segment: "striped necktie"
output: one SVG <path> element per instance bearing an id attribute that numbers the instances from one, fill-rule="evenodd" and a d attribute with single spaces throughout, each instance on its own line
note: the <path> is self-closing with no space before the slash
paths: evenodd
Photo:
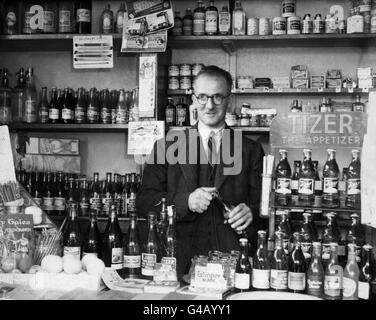
<path id="1" fill-rule="evenodd" d="M 214 131 L 211 131 L 209 136 L 208 143 L 208 160 L 211 165 L 212 166 L 214 166 L 216 163 L 217 165 L 217 151 L 216 144 L 215 135 Z"/>

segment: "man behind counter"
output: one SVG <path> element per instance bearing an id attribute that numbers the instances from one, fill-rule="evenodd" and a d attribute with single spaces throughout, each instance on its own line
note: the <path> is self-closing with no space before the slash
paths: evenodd
<path id="1" fill-rule="evenodd" d="M 239 234 L 245 231 L 251 243 L 251 248 L 255 249 L 257 237 L 257 230 L 265 228 L 266 222 L 259 218 L 259 206 L 261 190 L 261 177 L 264 152 L 261 145 L 229 129 L 225 123 L 225 115 L 230 102 L 232 78 L 228 72 L 216 66 L 207 66 L 202 69 L 195 79 L 193 86 L 194 92 L 192 99 L 198 114 L 198 124 L 178 135 L 178 143 L 167 136 L 156 143 L 151 157 L 144 170 L 141 188 L 137 197 L 137 212 L 146 217 L 149 211 L 159 211 L 157 205 L 164 196 L 169 204 L 174 204 L 176 208 L 176 227 L 178 272 L 179 278 L 189 271 L 191 258 L 196 255 L 208 255 L 209 250 L 218 250 L 225 252 L 239 249 Z M 173 144 L 178 145 L 174 154 L 180 161 L 173 163 L 167 159 L 160 161 L 160 152 L 167 157 Z M 231 212 L 224 217 L 223 208 L 212 194 L 217 191 L 227 206 L 234 206 Z M 232 159 L 230 166 L 227 160 Z"/>

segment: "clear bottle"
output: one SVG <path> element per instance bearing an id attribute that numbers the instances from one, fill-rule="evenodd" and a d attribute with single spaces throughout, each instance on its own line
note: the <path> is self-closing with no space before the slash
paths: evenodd
<path id="1" fill-rule="evenodd" d="M 89 101 L 87 108 L 87 123 L 91 124 L 98 123 L 99 121 L 99 103 L 97 97 L 96 90 L 95 88 L 91 88 L 90 90 L 90 94 Z"/>
<path id="2" fill-rule="evenodd" d="M 281 212 L 280 217 L 281 215 L 281 219 L 279 224 L 276 229 L 276 231 L 283 233 L 283 247 L 287 256 L 290 252 L 291 248 L 292 232 L 292 228 L 291 223 L 289 219 L 289 212 L 286 210 Z"/>
<path id="3" fill-rule="evenodd" d="M 112 9 L 111 11 L 111 6 L 110 4 L 106 4 L 102 13 L 100 17 L 100 32 L 104 34 L 108 34 L 113 33 L 113 25 L 114 15 Z"/>
<path id="4" fill-rule="evenodd" d="M 47 97 L 47 87 L 42 87 L 41 94 L 41 98 L 38 107 L 38 115 L 39 123 L 48 123 L 49 121 L 49 107 Z"/>
<path id="5" fill-rule="evenodd" d="M 61 1 L 63 2 L 58 2 L 59 5 L 58 10 L 58 32 L 61 33 L 71 33 L 74 31 L 73 24 L 74 16 L 73 7 L 73 3 L 68 1 Z"/>
<path id="6" fill-rule="evenodd" d="M 287 158 L 288 151 L 284 149 L 279 150 L 280 157 L 280 161 L 276 167 L 275 174 L 276 178 L 275 201 L 278 206 L 286 206 L 290 204 L 291 200 L 291 178 L 292 174 L 290 165 Z"/>
<path id="7" fill-rule="evenodd" d="M 124 89 L 121 89 L 120 92 L 119 98 L 117 103 L 116 112 L 116 123 L 119 124 L 127 124 L 128 122 L 129 116 L 129 112 L 128 107 L 126 101 L 125 93 Z"/>
<path id="8" fill-rule="evenodd" d="M 115 32 L 118 33 L 122 33 L 123 31 L 124 20 L 125 10 L 125 4 L 123 3 L 122 2 L 116 14 L 115 25 Z"/>
<path id="9" fill-rule="evenodd" d="M 143 277 L 150 280 L 153 278 L 155 270 L 155 264 L 160 262 L 161 256 L 161 251 L 160 244 L 158 240 L 157 232 L 156 227 L 156 214 L 153 212 L 149 212 L 148 217 L 148 233 L 147 240 L 143 248 L 142 253 L 142 262 L 141 273 Z"/>
<path id="10" fill-rule="evenodd" d="M 123 260 L 124 256 L 123 249 L 123 241 L 121 229 L 118 221 L 116 205 L 111 203 L 109 218 L 103 235 L 103 255 L 105 266 L 113 269 L 118 270 L 123 268 Z"/>
<path id="11" fill-rule="evenodd" d="M 324 279 L 324 295 L 325 299 L 330 300 L 341 300 L 342 298 L 343 268 L 339 265 L 338 260 L 338 243 L 330 243 L 330 257 L 329 262 L 325 268 Z"/>
<path id="12" fill-rule="evenodd" d="M 13 111 L 12 118 L 13 122 L 21 122 L 23 121 L 24 107 L 24 89 L 26 85 L 26 78 L 24 68 L 19 68 L 21 69 L 17 72 L 18 78 L 17 85 L 14 87 L 12 101 L 12 107 Z"/>
<path id="13" fill-rule="evenodd" d="M 65 229 L 63 237 L 63 244 L 64 248 L 63 253 L 64 256 L 71 255 L 80 260 L 81 258 L 81 252 L 82 242 L 81 233 L 77 216 L 77 204 L 71 202 L 69 210 L 69 215 L 68 224 Z"/>
<path id="14" fill-rule="evenodd" d="M 245 11 L 244 11 L 240 0 L 236 0 L 235 3 L 234 9 L 232 15 L 232 34 L 235 35 L 245 35 L 246 33 L 246 18 Z"/>
<path id="15" fill-rule="evenodd" d="M 89 219 L 90 219 L 85 235 L 83 243 L 83 258 L 87 255 L 93 255 L 99 258 L 102 258 L 102 241 L 100 233 L 98 226 L 97 217 L 97 212 L 94 210 L 90 210 Z"/>
<path id="16" fill-rule="evenodd" d="M 362 262 L 360 270 L 359 279 L 358 294 L 358 298 L 364 300 L 369 300 L 371 296 L 371 282 L 375 281 L 376 275 L 376 267 L 374 257 L 372 251 L 373 247 L 369 244 L 365 244 L 362 249 Z"/>
<path id="17" fill-rule="evenodd" d="M 291 292 L 296 293 L 304 293 L 306 286 L 306 274 L 307 268 L 303 252 L 301 248 L 300 235 L 296 232 L 294 235 L 294 249 L 289 256 L 288 262 L 289 266 L 288 279 L 288 287 Z"/>
<path id="18" fill-rule="evenodd" d="M 48 108 L 48 113 L 49 123 L 50 123 L 54 124 L 59 122 L 60 118 L 60 113 L 57 102 L 58 98 L 57 93 L 58 95 L 57 88 L 55 87 L 53 87 L 50 95 L 51 96 Z"/>
<path id="19" fill-rule="evenodd" d="M 219 13 L 219 19 L 218 26 L 219 34 L 222 35 L 229 35 L 231 32 L 231 15 L 229 11 L 228 6 L 223 6 L 221 11 Z"/>
<path id="20" fill-rule="evenodd" d="M 163 240 L 165 237 L 167 229 L 168 223 L 167 209 L 166 198 L 163 197 L 161 200 L 161 209 L 158 221 L 157 228 L 158 233 L 160 241 L 164 241 Z"/>
<path id="21" fill-rule="evenodd" d="M 168 213 L 168 225 L 166 230 L 166 234 L 162 242 L 164 247 L 162 261 L 161 259 L 162 264 L 171 265 L 173 270 L 177 271 L 177 264 L 178 262 L 176 258 L 177 252 L 177 242 L 175 224 L 175 205 L 169 206 L 167 211 Z"/>
<path id="22" fill-rule="evenodd" d="M 204 2 L 200 0 L 196 3 L 198 3 L 197 7 L 194 11 L 193 18 L 193 35 L 197 36 L 204 35 L 205 33 L 205 9 L 203 3 Z"/>
<path id="23" fill-rule="evenodd" d="M 251 281 L 252 267 L 249 259 L 248 248 L 248 238 L 239 238 L 240 248 L 240 254 L 237 261 L 235 270 L 234 281 L 234 286 L 236 291 L 240 292 L 249 291 L 251 287 Z"/>
<path id="24" fill-rule="evenodd" d="M 122 201 L 123 205 L 122 210 L 122 215 L 125 217 L 129 216 L 128 215 L 128 200 L 130 189 L 130 176 L 127 172 L 127 174 L 125 174 L 125 178 L 122 195 Z"/>
<path id="25" fill-rule="evenodd" d="M 82 34 L 86 34 L 91 33 L 91 24 L 92 8 L 91 1 L 89 0 L 85 0 L 83 1 L 78 1 L 78 3 L 76 7 L 76 29 L 77 33 Z"/>
<path id="26" fill-rule="evenodd" d="M 8 35 L 12 35 L 19 34 L 20 31 L 19 24 L 20 26 L 18 4 L 15 0 L 9 0 L 5 2 L 3 17 L 3 34 Z M 0 28 L 1 30 L 1 25 Z"/>
<path id="27" fill-rule="evenodd" d="M 365 244 L 365 234 L 364 229 L 361 223 L 360 222 L 360 218 L 358 214 L 357 213 L 353 213 L 350 217 L 351 217 L 351 225 L 346 235 L 346 244 L 355 244 L 356 254 L 356 260 L 360 269 L 361 266 L 361 252 L 362 248 Z"/>
<path id="28" fill-rule="evenodd" d="M 346 193 L 346 206 L 352 208 L 359 209 L 361 204 L 361 183 L 360 176 L 361 168 L 360 155 L 360 151 L 353 149 L 352 152 L 352 160 L 348 168 L 347 180 Z"/>
<path id="29" fill-rule="evenodd" d="M 356 261 L 356 245 L 351 242 L 348 246 L 348 256 L 347 263 L 343 271 L 343 300 L 358 300 L 358 292 L 359 272 L 360 274 L 358 265 Z"/>
<path id="30" fill-rule="evenodd" d="M 300 168 L 299 175 L 299 187 L 298 191 L 299 195 L 299 201 L 300 205 L 307 206 L 312 206 L 314 202 L 314 186 L 315 172 L 313 164 L 311 159 L 312 153 L 312 149 L 304 149 L 303 151 L 304 157 Z"/>
<path id="31" fill-rule="evenodd" d="M 185 15 L 183 18 L 183 35 L 190 36 L 193 34 L 193 14 L 191 9 L 189 8 L 188 8 L 185 13 Z"/>
<path id="32" fill-rule="evenodd" d="M 307 271 L 307 292 L 305 293 L 322 298 L 324 293 L 323 294 L 324 286 L 324 271 L 321 258 L 321 242 L 313 242 L 312 247 L 313 248 L 312 253 L 312 258 Z"/>
<path id="33" fill-rule="evenodd" d="M 12 122 L 11 103 L 12 91 L 8 84 L 9 83 L 8 78 L 8 70 L 3 68 L 3 72 L 0 87 L 0 124 L 6 124 Z M 0 69 L 0 73 L 1 75 L 1 71 Z"/>
<path id="34" fill-rule="evenodd" d="M 261 229 L 258 233 L 258 240 L 257 249 L 255 254 L 253 258 L 252 283 L 252 287 L 258 290 L 268 290 L 270 287 L 270 268 L 271 270 L 270 263 L 268 257 L 266 242 L 266 232 Z"/>
<path id="35" fill-rule="evenodd" d="M 132 172 L 131 177 L 130 186 L 129 190 L 128 201 L 128 205 L 127 210 L 128 214 L 135 213 L 136 213 L 136 200 L 138 189 L 137 191 L 136 174 Z"/>
<path id="36" fill-rule="evenodd" d="M 330 212 L 326 214 L 327 222 L 322 235 L 322 246 L 323 244 L 322 253 L 322 260 L 325 268 L 328 263 L 329 264 L 331 243 L 336 243 L 337 245 L 337 255 L 338 253 L 338 244 L 340 239 L 340 235 L 339 231 L 336 226 L 335 222 L 336 214 L 335 212 Z"/>
<path id="37" fill-rule="evenodd" d="M 125 275 L 129 278 L 139 278 L 141 273 L 141 255 L 140 240 L 137 228 L 137 214 L 130 214 L 130 222 L 127 234 L 126 233 L 124 244 L 124 269 Z"/>
<path id="38" fill-rule="evenodd" d="M 173 36 L 181 36 L 183 33 L 183 20 L 180 15 L 180 11 L 176 10 L 174 12 L 174 26 L 171 31 Z"/>
<path id="39" fill-rule="evenodd" d="M 339 168 L 335 158 L 336 153 L 336 149 L 327 149 L 328 157 L 323 169 L 323 206 L 331 208 L 339 207 L 339 194 L 338 190 L 339 178 Z"/>
<path id="40" fill-rule="evenodd" d="M 301 240 L 301 244 L 304 255 L 306 260 L 307 266 L 308 266 L 311 260 L 312 250 L 312 243 L 316 241 L 318 239 L 316 227 L 312 221 L 312 217 L 311 213 L 307 211 L 303 213 L 303 223 L 300 229 Z M 321 252 L 321 247 L 320 250 Z"/>
<path id="41" fill-rule="evenodd" d="M 24 110 L 23 121 L 27 123 L 36 123 L 37 121 L 37 114 L 38 116 L 37 107 L 37 94 L 35 86 L 33 72 L 33 68 L 29 67 L 27 71 L 26 78 L 26 85 L 24 89 Z"/>
<path id="42" fill-rule="evenodd" d="M 271 261 L 270 284 L 272 290 L 277 291 L 288 291 L 288 259 L 284 249 L 283 248 L 283 239 L 284 235 L 282 232 L 276 231 L 275 234 L 276 237 L 275 242 L 275 249 Z"/>
<path id="43" fill-rule="evenodd" d="M 356 95 L 356 100 L 353 104 L 352 107 L 352 111 L 364 112 L 365 110 L 365 105 L 362 101 L 361 103 L 361 99 L 360 95 Z"/>
<path id="44" fill-rule="evenodd" d="M 84 88 L 79 88 L 75 105 L 74 114 L 74 122 L 78 124 L 82 124 L 86 123 L 86 108 L 87 110 Z"/>
<path id="45" fill-rule="evenodd" d="M 218 32 L 218 10 L 214 5 L 214 1 L 212 0 L 210 2 L 209 0 L 209 5 L 206 9 L 205 14 L 205 34 L 210 35 L 216 35 Z"/>

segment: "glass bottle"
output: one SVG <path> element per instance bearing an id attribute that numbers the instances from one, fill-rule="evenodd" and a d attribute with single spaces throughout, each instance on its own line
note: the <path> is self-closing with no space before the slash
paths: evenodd
<path id="1" fill-rule="evenodd" d="M 323 184 L 320 178 L 318 167 L 318 161 L 312 161 L 314 166 L 315 172 L 315 193 L 314 191 L 315 196 L 322 196 L 322 184 Z M 315 206 L 316 204 L 316 197 L 315 199 Z M 323 200 L 320 200 L 320 205 L 322 201 Z"/>
<path id="2" fill-rule="evenodd" d="M 26 85 L 24 89 L 24 110 L 23 121 L 27 123 L 36 123 L 37 121 L 37 114 L 38 116 L 37 107 L 37 94 L 34 82 L 33 69 L 34 68 L 29 67 L 27 71 L 26 78 Z"/>
<path id="3" fill-rule="evenodd" d="M 180 11 L 176 10 L 174 12 L 174 26 L 171 31 L 172 35 L 177 36 L 179 36 L 183 34 L 183 21 L 180 15 Z"/>
<path id="4" fill-rule="evenodd" d="M 283 239 L 284 235 L 282 232 L 276 231 L 275 234 L 276 238 L 275 243 L 275 249 L 271 261 L 271 268 L 270 277 L 271 281 L 270 284 L 271 288 L 275 291 L 287 291 L 288 287 L 288 259 L 284 249 L 283 248 Z"/>
<path id="5" fill-rule="evenodd" d="M 236 0 L 235 3 L 234 9 L 232 15 L 232 34 L 235 35 L 245 35 L 246 33 L 246 16 L 244 11 L 240 0 Z"/>
<path id="6" fill-rule="evenodd" d="M 336 216 L 336 212 L 330 212 L 326 214 L 327 222 L 327 223 L 324 229 L 322 237 L 322 246 L 323 244 L 322 253 L 322 260 L 325 268 L 328 263 L 330 258 L 330 255 L 331 243 L 336 243 L 337 245 L 337 256 L 338 254 L 338 245 L 340 237 L 340 235 L 339 231 L 336 227 L 336 225 L 334 221 Z"/>
<path id="7" fill-rule="evenodd" d="M 303 252 L 301 248 L 300 235 L 296 232 L 294 235 L 294 245 L 295 245 L 294 249 L 289 256 L 288 261 L 289 266 L 288 279 L 288 289 L 294 293 L 304 293 L 306 286 L 306 274 L 307 268 Z"/>
<path id="8" fill-rule="evenodd" d="M 240 292 L 247 291 L 251 288 L 251 281 L 252 267 L 249 259 L 248 246 L 248 238 L 239 238 L 240 249 L 240 253 L 236 265 L 234 279 L 234 284 L 235 290 Z"/>
<path id="9" fill-rule="evenodd" d="M 54 185 L 52 181 L 52 173 L 50 172 L 46 172 L 43 178 L 44 191 L 43 194 L 43 208 L 46 212 L 46 213 L 50 215 L 53 214 L 54 208 L 54 200 L 55 194 Z"/>
<path id="10" fill-rule="evenodd" d="M 53 123 L 52 124 L 60 122 L 59 121 L 59 111 L 57 103 L 57 88 L 55 87 L 54 86 L 51 90 L 50 97 L 50 101 L 48 107 L 48 115 L 49 123 Z"/>
<path id="11" fill-rule="evenodd" d="M 167 126 L 175 126 L 176 124 L 175 119 L 176 121 L 176 108 L 173 101 L 173 98 L 169 97 L 168 98 L 168 102 L 165 108 L 166 127 Z"/>
<path id="12" fill-rule="evenodd" d="M 64 1 L 60 2 L 59 0 L 58 5 L 59 5 L 58 10 L 58 32 L 61 33 L 72 33 L 73 31 L 73 21 L 74 19 L 73 14 L 74 16 L 73 9 L 73 3 L 68 1 Z"/>
<path id="13" fill-rule="evenodd" d="M 0 71 L 0 76 L 1 74 L 2 73 L 2 76 L 0 86 L 0 124 L 7 124 L 11 122 L 12 120 L 11 104 L 12 92 L 11 88 L 9 86 L 8 71 L 6 68 L 2 70 L 3 72 Z"/>
<path id="14" fill-rule="evenodd" d="M 303 215 L 303 223 L 300 230 L 301 240 L 301 244 L 302 248 L 306 261 L 307 267 L 309 264 L 311 259 L 312 249 L 312 243 L 316 241 L 317 241 L 317 231 L 315 226 L 311 219 L 312 219 L 312 216 L 310 212 L 304 212 Z M 320 251 L 321 253 L 321 249 L 320 247 Z"/>
<path id="15" fill-rule="evenodd" d="M 124 269 L 126 277 L 131 278 L 139 278 L 141 273 L 141 257 L 140 240 L 137 227 L 137 214 L 130 214 L 130 222 L 127 234 L 126 234 L 124 242 Z"/>
<path id="16" fill-rule="evenodd" d="M 168 207 L 168 225 L 166 231 L 165 236 L 162 242 L 164 247 L 162 261 L 161 259 L 162 264 L 171 265 L 172 269 L 177 273 L 177 264 L 178 262 L 176 258 L 177 252 L 177 243 L 175 225 L 175 207 L 176 206 L 172 205 Z"/>
<path id="17" fill-rule="evenodd" d="M 347 207 L 359 209 L 361 204 L 361 183 L 360 176 L 361 168 L 360 155 L 360 151 L 353 149 L 352 152 L 352 160 L 348 168 L 347 180 L 346 195 L 346 200 L 345 202 Z"/>
<path id="18" fill-rule="evenodd" d="M 218 26 L 219 34 L 222 35 L 229 35 L 231 32 L 231 15 L 228 9 L 228 6 L 223 6 L 221 11 L 219 13 L 219 21 Z"/>
<path id="19" fill-rule="evenodd" d="M 56 29 L 57 23 L 57 19 L 56 21 L 57 15 L 57 3 L 55 2 L 49 1 L 45 1 L 43 5 L 43 33 L 56 33 L 57 27 Z"/>
<path id="20" fill-rule="evenodd" d="M 290 251 L 291 247 L 292 233 L 292 228 L 291 223 L 289 219 L 289 213 L 287 210 L 283 211 L 282 211 L 280 215 L 281 219 L 279 224 L 276 229 L 276 231 L 284 233 L 283 234 L 283 247 L 285 251 L 286 255 L 288 255 Z"/>
<path id="21" fill-rule="evenodd" d="M 120 92 L 116 108 L 116 123 L 119 124 L 127 124 L 128 122 L 129 116 L 129 112 L 128 107 L 126 101 L 125 94 L 125 90 L 121 88 Z"/>
<path id="22" fill-rule="evenodd" d="M 61 108 L 62 112 L 62 123 L 67 124 L 73 123 L 74 111 L 72 108 L 72 106 L 70 104 L 69 94 L 69 90 L 70 89 L 66 88 L 64 90 L 64 96 L 62 102 Z"/>
<path id="23" fill-rule="evenodd" d="M 294 161 L 294 172 L 292 176 L 291 185 L 291 205 L 298 205 L 299 203 L 298 188 L 299 190 L 299 173 L 301 165 L 301 161 Z"/>
<path id="24" fill-rule="evenodd" d="M 299 185 L 298 189 L 299 197 L 299 201 L 300 205 L 305 206 L 312 206 L 314 201 L 314 186 L 315 172 L 313 164 L 311 159 L 312 153 L 312 149 L 303 149 L 304 158 L 299 172 Z"/>
<path id="25" fill-rule="evenodd" d="M 57 123 L 62 123 L 62 111 L 64 100 L 64 91 L 61 89 L 58 90 L 58 91 L 56 103 L 56 107 L 58 111 L 58 121 L 54 122 Z"/>
<path id="26" fill-rule="evenodd" d="M 99 258 L 102 258 L 102 241 L 100 233 L 98 226 L 97 217 L 97 212 L 94 210 L 90 210 L 90 220 L 86 231 L 84 240 L 83 245 L 83 257 L 87 255 L 93 255 Z"/>
<path id="27" fill-rule="evenodd" d="M 114 17 L 113 12 L 111 9 L 111 8 L 110 4 L 106 4 L 100 18 L 100 32 L 106 34 L 113 33 L 113 21 Z"/>
<path id="28" fill-rule="evenodd" d="M 117 90 L 111 90 L 110 94 L 111 108 L 111 124 L 115 124 L 116 122 L 116 108 L 118 100 L 118 97 Z"/>
<path id="29" fill-rule="evenodd" d="M 71 203 L 76 203 L 77 205 L 77 200 L 78 196 L 75 183 L 75 179 L 72 177 L 71 177 L 67 180 L 69 181 L 68 184 L 69 184 L 68 189 L 68 194 L 66 200 L 67 205 L 70 206 Z"/>
<path id="30" fill-rule="evenodd" d="M 352 109 L 352 111 L 364 112 L 365 110 L 365 104 L 361 102 L 361 98 L 360 95 L 356 95 L 356 100 L 353 104 Z"/>
<path id="31" fill-rule="evenodd" d="M 74 114 L 74 122 L 78 124 L 82 124 L 86 123 L 86 105 L 84 88 L 79 88 L 75 105 Z"/>
<path id="32" fill-rule="evenodd" d="M 326 267 L 324 277 L 324 295 L 325 299 L 332 300 L 342 300 L 342 292 L 343 272 L 343 268 L 339 265 L 338 260 L 338 243 L 330 243 L 330 257 L 329 262 Z"/>
<path id="33" fill-rule="evenodd" d="M 87 108 L 87 122 L 90 124 L 98 123 L 99 121 L 99 105 L 95 88 L 91 88 L 90 90 L 90 94 L 89 101 Z"/>
<path id="34" fill-rule="evenodd" d="M 135 213 L 136 213 L 136 203 L 137 191 L 136 174 L 132 172 L 131 177 L 130 186 L 128 198 L 128 205 L 127 210 L 128 214 Z"/>
<path id="35" fill-rule="evenodd" d="M 179 102 L 176 105 L 176 119 L 175 124 L 178 126 L 185 126 L 187 125 L 188 115 L 188 107 L 186 103 L 184 98 L 180 98 Z"/>
<path id="36" fill-rule="evenodd" d="M 125 217 L 129 216 L 128 215 L 128 198 L 130 190 L 130 176 L 129 174 L 125 174 L 125 180 L 122 195 L 122 201 L 123 205 L 122 210 L 122 215 Z"/>
<path id="37" fill-rule="evenodd" d="M 276 167 L 275 174 L 276 178 L 275 201 L 278 206 L 286 206 L 290 204 L 291 198 L 291 176 L 292 174 L 290 165 L 287 158 L 288 151 L 284 149 L 279 150 L 280 156 L 280 161 Z"/>
<path id="38" fill-rule="evenodd" d="M 110 97 L 109 91 L 110 90 L 106 89 L 102 91 L 102 99 L 100 105 L 100 122 L 104 124 L 111 124 L 111 116 Z"/>
<path id="39" fill-rule="evenodd" d="M 99 174 L 98 172 L 94 172 L 93 177 L 93 182 L 90 188 L 90 199 L 89 201 L 90 205 L 90 209 L 91 211 L 95 211 L 99 214 L 101 214 L 102 207 L 101 188 L 101 187 L 99 179 Z"/>
<path id="40" fill-rule="evenodd" d="M 352 243 L 356 245 L 356 260 L 360 269 L 361 266 L 361 250 L 363 246 L 364 244 L 365 246 L 365 234 L 364 229 L 361 223 L 360 222 L 360 218 L 358 214 L 354 213 L 350 215 L 351 219 L 351 226 L 348 230 L 347 234 L 346 235 L 346 243 L 348 244 Z"/>
<path id="41" fill-rule="evenodd" d="M 356 246 L 353 242 L 347 245 L 348 249 L 348 257 L 346 265 L 343 271 L 343 300 L 358 300 L 358 289 L 359 275 L 360 273 L 358 265 L 356 261 Z"/>
<path id="42" fill-rule="evenodd" d="M 23 121 L 24 107 L 24 89 L 26 85 L 26 78 L 24 68 L 19 68 L 21 69 L 17 72 L 18 78 L 17 85 L 15 86 L 13 90 L 12 103 L 12 107 L 13 111 L 12 118 L 13 122 L 21 122 Z"/>
<path id="43" fill-rule="evenodd" d="M 57 178 L 56 191 L 54 199 L 54 206 L 57 216 L 61 216 L 65 215 L 66 205 L 66 195 L 64 183 L 64 177 L 62 172 L 58 172 L 57 174 Z"/>
<path id="44" fill-rule="evenodd" d="M 375 262 L 372 251 L 373 247 L 369 244 L 365 244 L 362 249 L 362 257 L 361 262 L 362 260 L 359 277 L 358 298 L 364 300 L 369 300 L 371 296 L 371 282 L 375 281 L 376 273 L 376 267 Z"/>
<path id="45" fill-rule="evenodd" d="M 91 1 L 85 0 L 87 1 L 78 1 L 78 3 L 76 7 L 76 29 L 77 33 L 82 34 L 92 33 L 91 32 L 91 22 L 92 10 Z"/>
<path id="46" fill-rule="evenodd" d="M 189 7 L 185 12 L 185 16 L 183 18 L 183 35 L 190 36 L 193 34 L 193 18 L 192 11 Z"/>
<path id="47" fill-rule="evenodd" d="M 34 185 L 33 192 L 31 195 L 33 199 L 36 203 L 38 206 L 42 208 L 42 202 L 43 192 L 40 180 L 40 173 L 38 172 L 34 172 L 33 175 L 34 177 L 33 181 Z"/>
<path id="48" fill-rule="evenodd" d="M 336 149 L 327 149 L 328 158 L 324 166 L 323 171 L 323 206 L 331 208 L 339 206 L 339 196 L 338 192 L 339 174 L 339 168 L 335 157 L 336 153 Z"/>
<path id="49" fill-rule="evenodd" d="M 81 233 L 77 216 L 77 203 L 71 203 L 69 209 L 69 214 L 68 223 L 65 230 L 63 237 L 63 247 L 64 245 L 63 254 L 64 256 L 71 255 L 80 260 L 81 258 L 81 252 L 82 242 Z"/>
<path id="50" fill-rule="evenodd" d="M 167 229 L 168 224 L 167 209 L 166 198 L 163 197 L 161 200 L 161 209 L 158 221 L 157 228 L 158 233 L 160 241 L 164 241 L 163 240 L 165 237 Z"/>
<path id="51" fill-rule="evenodd" d="M 113 201 L 113 196 L 114 192 L 112 182 L 112 173 L 108 172 L 106 174 L 106 178 L 103 190 L 102 191 L 102 211 L 104 215 L 109 215 L 110 207 L 110 206 Z"/>
<path id="52" fill-rule="evenodd" d="M 154 276 L 155 266 L 156 263 L 160 262 L 161 256 L 161 251 L 160 244 L 158 240 L 157 232 L 156 227 L 156 214 L 153 212 L 149 212 L 148 217 L 148 233 L 147 240 L 142 250 L 142 262 L 141 273 L 144 278 L 151 280 Z"/>
<path id="53" fill-rule="evenodd" d="M 104 232 L 103 239 L 103 256 L 106 267 L 110 267 L 113 269 L 118 270 L 123 268 L 123 260 L 124 256 L 123 251 L 123 242 L 121 229 L 118 221 L 117 214 L 117 209 L 115 204 L 111 204 L 109 218 Z"/>
<path id="54" fill-rule="evenodd" d="M 79 211 L 81 216 L 88 216 L 89 213 L 90 199 L 88 191 L 88 184 L 86 179 L 83 179 L 82 182 L 82 186 L 78 202 L 79 202 Z"/>
<path id="55" fill-rule="evenodd" d="M 312 247 L 313 248 L 312 253 L 312 258 L 307 271 L 307 289 L 306 293 L 315 296 L 322 298 L 323 297 L 324 283 L 324 271 L 321 258 L 321 242 L 313 242 Z"/>
<path id="56" fill-rule="evenodd" d="M 214 5 L 214 1 L 212 0 L 210 1 L 209 2 L 209 6 L 206 8 L 205 13 L 205 34 L 210 35 L 216 35 L 218 32 L 218 10 Z"/>
<path id="57" fill-rule="evenodd" d="M 9 0 L 5 2 L 3 16 L 3 34 L 8 35 L 12 35 L 19 34 L 20 32 L 20 27 L 19 29 L 20 24 L 19 17 L 19 3 L 13 0 Z"/>
<path id="58" fill-rule="evenodd" d="M 39 123 L 48 123 L 49 121 L 49 107 L 47 97 L 47 87 L 42 87 L 41 94 L 41 98 L 38 107 L 38 115 Z"/>
<path id="59" fill-rule="evenodd" d="M 121 3 L 119 8 L 116 14 L 115 25 L 115 32 L 118 33 L 123 33 L 124 18 L 125 12 L 125 4 L 123 3 Z"/>
<path id="60" fill-rule="evenodd" d="M 266 242 L 266 232 L 261 229 L 258 233 L 258 239 L 257 250 L 253 258 L 252 282 L 252 287 L 258 290 L 268 290 L 270 287 L 270 263 L 268 257 Z"/>
<path id="61" fill-rule="evenodd" d="M 194 11 L 193 18 L 193 35 L 197 36 L 204 35 L 205 33 L 205 9 L 203 3 L 204 2 L 200 0 L 196 3 L 198 3 L 197 7 Z"/>

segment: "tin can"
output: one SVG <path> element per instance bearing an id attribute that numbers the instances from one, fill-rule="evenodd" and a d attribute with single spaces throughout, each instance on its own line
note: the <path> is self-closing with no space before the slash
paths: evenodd
<path id="1" fill-rule="evenodd" d="M 197 75 L 201 70 L 204 66 L 204 64 L 198 63 L 197 64 L 193 64 L 192 67 L 192 76 L 195 76 L 193 77 L 197 76 Z"/>
<path id="2" fill-rule="evenodd" d="M 302 26 L 302 33 L 305 34 L 311 34 L 313 31 L 313 22 L 312 22 L 310 14 L 306 14 L 303 19 Z"/>
<path id="3" fill-rule="evenodd" d="M 185 76 L 180 78 L 180 89 L 187 90 L 191 89 L 191 77 Z"/>
<path id="4" fill-rule="evenodd" d="M 191 70 L 191 65 L 189 64 L 181 64 L 180 67 L 180 76 L 183 77 L 188 77 L 186 76 L 190 77 L 192 75 Z"/>
<path id="5" fill-rule="evenodd" d="M 247 35 L 258 35 L 259 33 L 259 22 L 258 18 L 249 18 L 247 21 Z"/>
<path id="6" fill-rule="evenodd" d="M 225 116 L 225 121 L 228 126 L 237 126 L 237 118 L 236 114 L 227 112 Z"/>
<path id="7" fill-rule="evenodd" d="M 179 78 L 177 77 L 169 77 L 168 84 L 168 89 L 171 90 L 175 90 L 179 89 Z"/>
<path id="8" fill-rule="evenodd" d="M 168 69 L 168 76 L 171 77 L 178 77 L 179 75 L 179 66 L 177 65 L 170 65 Z"/>
<path id="9" fill-rule="evenodd" d="M 275 35 L 282 35 L 286 34 L 286 27 L 287 29 L 286 23 L 286 19 L 282 17 L 277 17 L 273 18 L 273 29 L 272 34 Z"/>
<path id="10" fill-rule="evenodd" d="M 316 14 L 315 18 L 313 22 L 313 33 L 316 34 L 321 34 L 325 32 L 325 22 L 322 18 L 321 14 Z"/>
<path id="11" fill-rule="evenodd" d="M 300 18 L 295 16 L 292 16 L 287 19 L 287 34 L 300 34 L 301 32 L 301 22 Z"/>
<path id="12" fill-rule="evenodd" d="M 282 17 L 288 18 L 287 17 L 295 16 L 296 12 L 296 0 L 283 0 L 282 3 Z"/>
<path id="13" fill-rule="evenodd" d="M 260 18 L 259 21 L 259 35 L 270 35 L 271 33 L 270 25 L 270 21 L 269 18 Z"/>
<path id="14" fill-rule="evenodd" d="M 250 119 L 248 115 L 246 114 L 242 114 L 241 117 L 240 122 L 240 126 L 245 126 L 243 127 L 248 126 L 246 127 L 250 126 Z"/>

